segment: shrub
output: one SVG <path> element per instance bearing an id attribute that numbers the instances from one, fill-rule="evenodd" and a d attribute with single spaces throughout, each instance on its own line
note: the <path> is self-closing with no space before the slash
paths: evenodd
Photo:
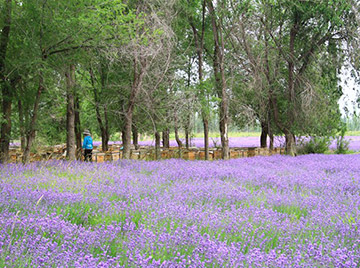
<path id="1" fill-rule="evenodd" d="M 317 153 L 318 154 L 322 154 L 329 150 L 329 147 L 331 143 L 330 137 L 312 136 L 300 142 L 300 144 L 298 148 L 298 154 L 313 154 Z"/>
<path id="2" fill-rule="evenodd" d="M 337 137 L 336 135 L 336 148 L 335 153 L 338 154 L 343 154 L 347 153 L 349 149 L 349 145 L 350 141 L 345 139 L 345 133 L 346 129 L 344 128 L 342 129 L 341 129 L 340 133 Z"/>

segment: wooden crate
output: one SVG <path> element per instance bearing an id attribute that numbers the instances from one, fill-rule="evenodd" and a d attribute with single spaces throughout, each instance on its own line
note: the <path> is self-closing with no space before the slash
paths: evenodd
<path id="1" fill-rule="evenodd" d="M 183 159 L 190 160 L 195 160 L 196 158 L 196 153 L 193 151 L 185 151 L 184 153 L 183 151 L 182 157 Z"/>
<path id="2" fill-rule="evenodd" d="M 112 154 L 110 153 L 105 153 L 104 160 L 105 161 L 112 161 Z"/>
<path id="3" fill-rule="evenodd" d="M 120 156 L 119 157 L 119 152 L 114 152 L 111 154 L 112 160 L 113 161 L 115 161 L 119 160 Z"/>
<path id="4" fill-rule="evenodd" d="M 97 163 L 101 163 L 105 161 L 105 154 L 103 153 L 97 153 L 96 156 L 96 161 Z"/>
<path id="5" fill-rule="evenodd" d="M 188 159 L 191 160 L 195 160 L 196 158 L 196 152 L 195 151 L 192 151 L 188 152 Z"/>
<path id="6" fill-rule="evenodd" d="M 200 160 L 205 160 L 205 151 L 201 151 L 197 154 L 197 158 Z"/>
<path id="7" fill-rule="evenodd" d="M 137 160 L 138 160 L 140 156 L 140 152 L 138 151 L 133 150 L 132 152 L 131 150 L 130 159 Z"/>
<path id="8" fill-rule="evenodd" d="M 230 151 L 230 158 L 239 158 L 239 152 L 237 151 Z"/>
<path id="9" fill-rule="evenodd" d="M 161 154 L 161 159 L 169 159 L 170 157 L 169 151 L 165 150 L 166 151 L 162 151 Z"/>
<path id="10" fill-rule="evenodd" d="M 248 157 L 248 151 L 246 150 L 241 150 L 239 153 L 240 157 Z"/>
<path id="11" fill-rule="evenodd" d="M 218 151 L 214 151 L 213 154 L 213 159 L 222 159 L 222 151 L 220 150 L 216 150 Z"/>
<path id="12" fill-rule="evenodd" d="M 248 148 L 247 153 L 247 157 L 252 157 L 256 155 L 256 149 L 254 148 Z"/>
<path id="13" fill-rule="evenodd" d="M 10 161 L 16 163 L 18 158 L 17 159 L 17 155 L 15 154 L 11 154 L 10 157 Z"/>

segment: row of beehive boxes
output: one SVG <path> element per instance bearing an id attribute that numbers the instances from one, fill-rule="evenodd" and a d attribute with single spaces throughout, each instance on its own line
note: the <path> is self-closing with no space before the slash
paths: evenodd
<path id="1" fill-rule="evenodd" d="M 205 151 L 201 150 L 182 150 L 164 149 L 159 152 L 159 158 L 161 159 L 180 158 L 188 160 L 205 160 Z M 266 156 L 277 154 L 284 154 L 285 152 L 284 148 L 275 148 L 274 150 L 270 150 L 266 148 L 240 148 L 242 149 L 230 150 L 230 158 L 252 157 L 261 155 Z M 122 158 L 122 151 L 117 152 L 116 151 L 112 152 L 102 153 L 98 152 L 94 152 L 92 158 L 93 162 L 115 161 Z M 130 155 L 130 159 L 139 160 L 154 160 L 156 157 L 154 150 L 132 150 Z M 209 150 L 209 160 L 213 160 L 222 159 L 222 150 Z"/>
<path id="2" fill-rule="evenodd" d="M 176 146 L 168 149 L 161 149 L 159 153 L 159 158 L 161 159 L 180 158 L 188 160 L 205 160 L 205 151 L 197 149 L 184 150 L 180 150 Z M 265 156 L 276 154 L 284 154 L 285 152 L 284 148 L 276 148 L 273 150 L 266 148 L 256 148 L 253 147 L 249 148 L 230 148 L 230 158 L 252 157 L 260 155 Z M 121 159 L 123 152 L 119 151 L 100 152 L 94 149 L 92 156 L 92 161 L 94 162 L 115 161 Z M 155 149 L 141 149 L 139 150 L 131 150 L 130 159 L 139 160 L 152 160 L 156 159 Z M 55 159 L 60 160 L 65 159 L 65 155 L 62 153 L 56 153 L 44 152 L 46 153 L 31 154 L 30 161 L 42 161 Z M 222 159 L 222 149 L 213 149 L 209 151 L 209 160 L 213 160 Z M 10 155 L 11 162 L 22 162 L 22 154 L 18 152 L 12 152 Z M 83 160 L 83 155 L 80 159 Z"/>

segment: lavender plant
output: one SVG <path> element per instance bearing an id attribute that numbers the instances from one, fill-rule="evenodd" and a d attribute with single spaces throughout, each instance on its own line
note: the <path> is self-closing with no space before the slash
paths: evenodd
<path id="1" fill-rule="evenodd" d="M 159 162 L 131 161 L 121 161 L 109 163 L 49 162 L 21 165 L 11 164 L 0 167 L 0 267 L 356 267 L 360 261 L 360 187 L 359 155 L 307 155 L 293 158 L 284 156 L 258 157 L 208 162 L 173 159 Z"/>

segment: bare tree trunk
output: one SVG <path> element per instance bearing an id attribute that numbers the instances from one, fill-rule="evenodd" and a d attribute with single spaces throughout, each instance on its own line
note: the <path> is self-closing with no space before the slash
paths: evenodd
<path id="1" fill-rule="evenodd" d="M 265 122 L 261 122 L 261 128 L 262 130 L 260 140 L 260 147 L 263 148 L 267 148 L 267 144 L 268 128 L 268 124 Z"/>
<path id="2" fill-rule="evenodd" d="M 11 135 L 11 129 L 12 125 L 11 120 L 11 116 L 12 108 L 11 110 L 12 103 L 11 90 L 9 85 L 3 85 L 2 104 L 3 118 L 3 122 L 1 125 L 0 149 L 0 163 L 7 163 L 9 160 L 9 151 Z"/>
<path id="3" fill-rule="evenodd" d="M 144 74 L 146 62 L 145 60 L 139 62 L 139 61 L 136 57 L 134 60 L 134 76 L 131 91 L 130 97 L 128 102 L 128 106 L 125 113 L 125 125 L 124 129 L 125 139 L 123 155 L 124 160 L 125 159 L 129 159 L 130 157 L 131 141 L 131 131 L 132 127 L 133 111 L 135 106 L 135 102 L 138 94 L 140 90 Z"/>
<path id="4" fill-rule="evenodd" d="M 175 138 L 179 148 L 182 148 L 183 144 L 180 138 L 179 137 L 178 129 L 176 125 L 174 129 L 175 133 Z"/>
<path id="5" fill-rule="evenodd" d="M 102 119 L 100 111 L 100 99 L 99 94 L 95 80 L 95 76 L 92 69 L 90 68 L 89 72 L 93 89 L 95 105 L 96 116 L 100 130 L 101 134 L 102 146 L 102 151 L 104 152 L 108 151 L 109 131 L 107 109 L 106 104 L 104 107 L 104 120 Z M 104 90 L 104 82 L 102 77 L 101 82 L 101 86 Z"/>
<path id="6" fill-rule="evenodd" d="M 163 146 L 165 148 L 169 148 L 170 146 L 170 136 L 169 138 L 170 133 L 168 128 L 162 132 Z"/>
<path id="7" fill-rule="evenodd" d="M 81 156 L 82 140 L 81 131 L 80 112 L 80 103 L 79 98 L 77 95 L 75 98 L 75 127 L 76 145 L 76 149 L 77 147 L 76 154 L 76 158 L 79 160 L 81 160 Z"/>
<path id="8" fill-rule="evenodd" d="M 211 17 L 215 47 L 214 54 L 214 71 L 216 83 L 216 87 L 218 92 L 218 96 L 221 98 L 220 109 L 220 130 L 222 149 L 222 159 L 229 159 L 229 151 L 228 128 L 228 97 L 226 91 L 226 82 L 224 68 L 224 44 L 221 26 L 218 25 L 217 18 L 213 4 L 212 0 L 208 0 L 208 7 Z"/>
<path id="9" fill-rule="evenodd" d="M 161 141 L 160 134 L 157 130 L 155 133 L 155 156 L 156 160 L 159 160 L 160 158 L 160 145 Z"/>
<path id="10" fill-rule="evenodd" d="M 126 113 L 125 120 L 124 135 L 123 148 L 124 146 L 123 153 L 123 158 L 126 159 L 130 159 L 131 145 L 131 127 L 132 123 L 133 109 L 130 107 L 129 107 L 127 112 Z"/>
<path id="11" fill-rule="evenodd" d="M 138 139 L 139 135 L 138 134 L 138 130 L 135 124 L 134 123 L 132 128 L 133 140 L 133 145 L 134 145 L 136 150 L 140 149 L 139 148 Z"/>
<path id="12" fill-rule="evenodd" d="M 109 130 L 109 125 L 108 117 L 107 108 L 105 105 L 104 110 L 104 115 L 105 127 L 103 127 L 101 132 L 102 136 L 102 148 L 104 152 L 108 151 L 109 149 L 109 144 L 108 146 L 109 140 L 109 135 L 110 137 Z"/>
<path id="13" fill-rule="evenodd" d="M 5 0 L 4 6 L 2 14 L 4 14 L 3 27 L 1 30 L 0 41 L 0 81 L 2 85 L 2 116 L 3 122 L 1 125 L 0 148 L 0 163 L 5 163 L 9 161 L 9 151 L 11 132 L 11 115 L 12 93 L 9 87 L 8 81 L 6 81 L 5 74 L 5 66 L 6 54 L 9 41 L 10 37 L 10 33 L 12 4 L 12 0 Z"/>
<path id="14" fill-rule="evenodd" d="M 185 145 L 186 149 L 189 149 L 190 145 L 190 136 L 189 129 L 188 120 L 186 121 L 185 132 Z"/>
<path id="15" fill-rule="evenodd" d="M 286 144 L 285 146 L 286 154 L 293 156 L 297 155 L 296 154 L 296 146 L 295 135 L 292 133 L 288 131 L 286 131 L 285 134 L 285 138 Z"/>
<path id="16" fill-rule="evenodd" d="M 204 138 L 205 154 L 205 160 L 209 160 L 209 125 L 208 120 L 207 118 L 203 118 L 204 134 Z"/>
<path id="17" fill-rule="evenodd" d="M 272 150 L 274 149 L 274 136 L 270 128 L 269 129 L 269 134 L 270 142 L 269 149 Z"/>
<path id="18" fill-rule="evenodd" d="M 35 129 L 37 119 L 39 106 L 41 95 L 44 89 L 42 72 L 40 72 L 39 77 L 39 84 L 36 97 L 35 100 L 33 111 L 31 118 L 31 122 L 30 123 L 28 132 L 26 136 L 26 145 L 23 156 L 23 163 L 28 163 L 30 160 L 30 151 L 35 137 L 36 127 Z"/>
<path id="19" fill-rule="evenodd" d="M 75 76 L 75 65 L 71 64 L 73 65 L 70 65 L 69 70 L 65 72 L 66 79 L 67 95 L 67 136 L 66 145 L 67 151 L 66 156 L 68 160 L 72 161 L 76 160 L 76 152 L 75 129 L 75 111 L 74 98 Z"/>
<path id="20" fill-rule="evenodd" d="M 186 116 L 184 129 L 185 131 L 185 145 L 186 149 L 189 149 L 190 143 L 189 139 L 190 133 L 190 114 L 189 112 Z M 191 57 L 189 57 L 189 61 L 187 73 L 188 74 L 187 79 L 187 85 L 188 89 L 190 89 L 191 75 L 191 61 L 192 61 Z M 190 110 L 190 106 L 188 109 Z"/>
<path id="21" fill-rule="evenodd" d="M 124 129 L 122 131 L 122 146 L 124 146 L 125 141 L 126 137 Z"/>
<path id="22" fill-rule="evenodd" d="M 25 132 L 24 117 L 24 113 L 22 103 L 22 102 L 19 98 L 18 102 L 18 106 L 19 120 L 20 140 L 21 144 L 21 151 L 24 151 L 25 147 Z"/>
<path id="23" fill-rule="evenodd" d="M 198 75 L 200 83 L 200 90 L 201 90 L 200 94 L 201 98 L 207 99 L 206 98 L 206 93 L 202 87 L 204 86 L 202 85 L 203 79 L 203 55 L 204 45 L 205 23 L 205 18 L 206 0 L 203 0 L 202 7 L 202 26 L 201 33 L 200 37 L 197 29 L 194 23 L 192 17 L 190 17 L 190 24 L 192 28 L 194 36 L 195 44 L 197 52 L 198 60 Z M 208 122 L 207 107 L 202 107 L 202 113 L 201 111 L 204 130 L 204 138 L 205 160 L 209 160 L 209 129 Z"/>
<path id="24" fill-rule="evenodd" d="M 174 126 L 175 138 L 178 145 L 179 149 L 181 149 L 183 145 L 182 142 L 179 137 L 178 128 L 177 116 L 175 113 L 174 122 Z"/>
<path id="25" fill-rule="evenodd" d="M 295 81 L 294 77 L 295 67 L 294 61 L 295 49 L 295 40 L 298 33 L 298 29 L 299 17 L 297 13 L 294 19 L 295 19 L 294 23 L 290 31 L 289 50 L 290 56 L 288 60 L 288 101 L 288 114 L 287 119 L 286 130 L 284 131 L 286 143 L 285 149 L 287 154 L 292 156 L 296 156 L 296 145 L 295 136 L 290 130 L 292 125 L 294 121 L 295 105 Z"/>

